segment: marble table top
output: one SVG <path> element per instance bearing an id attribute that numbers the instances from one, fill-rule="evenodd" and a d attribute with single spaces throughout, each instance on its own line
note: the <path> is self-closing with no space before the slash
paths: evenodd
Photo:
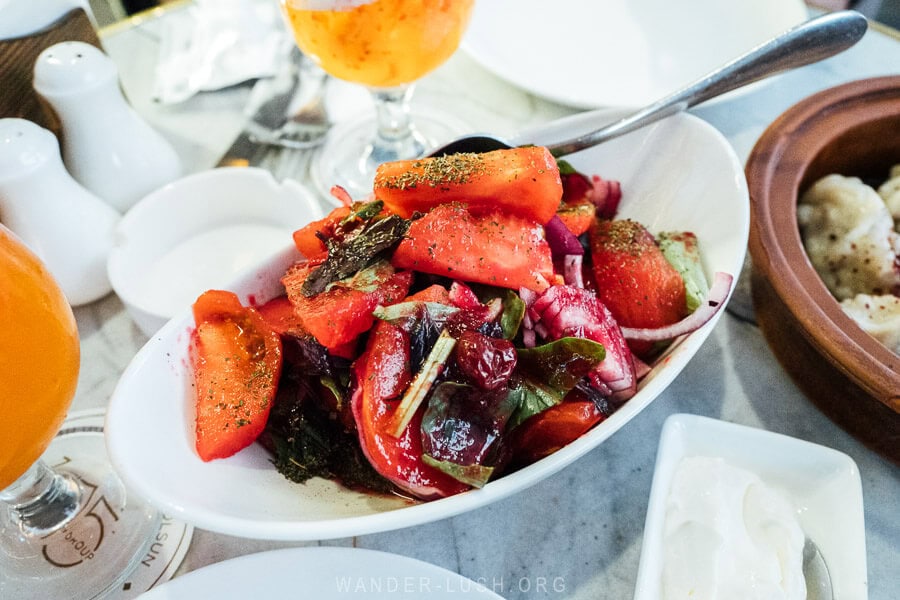
<path id="1" fill-rule="evenodd" d="M 900 589 L 900 525 L 897 509 L 900 492 L 900 469 L 868 450 L 817 410 L 787 377 L 755 326 L 726 313 L 694 359 L 663 394 L 640 415 L 596 449 L 562 471 L 518 495 L 454 518 L 399 531 L 319 542 L 323 545 L 378 549 L 421 559 L 484 583 L 506 598 L 630 598 L 634 590 L 647 502 L 662 422 L 671 414 L 684 411 L 771 430 L 835 448 L 855 459 L 862 477 L 865 511 L 869 599 L 894 600 Z M 102 31 L 103 46 L 119 66 L 122 85 L 135 108 L 174 144 L 191 171 L 212 167 L 242 127 L 241 113 L 250 86 L 202 94 L 173 107 L 154 104 L 150 95 L 151 76 L 159 52 L 159 23 L 172 14 L 161 10 Z M 889 30 L 874 27 L 856 47 L 832 59 L 781 76 L 741 96 L 694 109 L 693 113 L 722 131 L 743 160 L 767 124 L 795 102 L 815 92 L 852 79 L 900 72 L 900 36 Z M 476 130 L 506 134 L 576 112 L 571 108 L 547 102 L 503 82 L 460 51 L 445 65 L 421 81 L 413 98 L 417 105 L 449 110 Z M 115 294 L 75 310 L 82 338 L 83 365 L 73 409 L 104 407 L 121 373 L 147 338 L 133 324 Z M 198 529 L 178 575 L 236 556 L 269 549 L 308 545 L 235 538 Z"/>

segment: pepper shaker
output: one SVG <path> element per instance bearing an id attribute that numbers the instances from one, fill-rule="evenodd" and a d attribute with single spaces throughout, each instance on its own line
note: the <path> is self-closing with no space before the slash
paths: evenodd
<path id="1" fill-rule="evenodd" d="M 39 55 L 34 67 L 34 89 L 55 111 L 61 122 L 63 159 L 72 176 L 88 189 L 123 213 L 147 193 L 181 176 L 181 163 L 173 147 L 128 104 L 119 85 L 118 72 L 114 62 L 98 48 L 84 42 L 70 41 L 56 44 L 46 49 Z"/>
<path id="2" fill-rule="evenodd" d="M 106 270 L 107 257 L 113 244 L 114 229 L 120 218 L 119 213 L 74 180 L 65 168 L 61 158 L 58 140 L 50 131 L 24 119 L 0 118 L 0 221 L 40 257 L 57 280 L 71 305 L 76 306 L 91 302 L 109 293 L 111 289 Z"/>

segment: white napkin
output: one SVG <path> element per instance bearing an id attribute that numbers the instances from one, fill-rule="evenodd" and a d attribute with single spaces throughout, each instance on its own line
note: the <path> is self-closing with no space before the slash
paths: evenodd
<path id="1" fill-rule="evenodd" d="M 161 35 L 160 54 L 156 70 L 153 94 L 155 100 L 167 104 L 182 102 L 199 92 L 216 90 L 256 78 L 273 76 L 278 69 L 279 62 L 287 59 L 287 53 L 293 44 L 275 0 L 195 0 L 194 4 L 171 19 L 167 19 Z"/>

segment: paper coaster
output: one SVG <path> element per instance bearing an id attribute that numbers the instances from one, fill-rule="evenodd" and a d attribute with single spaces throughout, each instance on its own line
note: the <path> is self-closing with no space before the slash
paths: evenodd
<path id="1" fill-rule="evenodd" d="M 171 579 L 186 555 L 193 533 L 193 526 L 177 520 L 163 514 L 154 540 L 145 556 L 125 581 L 120 589 L 110 593 L 107 598 L 113 600 L 129 600 Z M 90 409 L 70 413 L 58 433 L 57 437 L 78 434 L 88 434 L 95 433 L 102 436 L 105 416 L 104 409 Z"/>

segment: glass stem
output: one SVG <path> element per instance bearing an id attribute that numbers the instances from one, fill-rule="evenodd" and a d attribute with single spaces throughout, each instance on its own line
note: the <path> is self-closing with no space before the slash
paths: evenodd
<path id="1" fill-rule="evenodd" d="M 389 161 L 409 159 L 421 156 L 425 150 L 425 142 L 413 127 L 410 115 L 410 100 L 413 90 L 412 84 L 388 88 L 372 88 L 372 92 L 376 114 L 376 133 L 371 150 L 366 157 L 367 162 L 377 165 Z"/>
<path id="2" fill-rule="evenodd" d="M 0 491 L 0 506 L 7 504 L 12 522 L 16 524 L 23 535 L 32 536 L 42 536 L 62 528 L 77 514 L 81 506 L 82 490 L 76 478 L 67 474 L 56 473 L 39 459 L 20 477 L 8 487 Z"/>

